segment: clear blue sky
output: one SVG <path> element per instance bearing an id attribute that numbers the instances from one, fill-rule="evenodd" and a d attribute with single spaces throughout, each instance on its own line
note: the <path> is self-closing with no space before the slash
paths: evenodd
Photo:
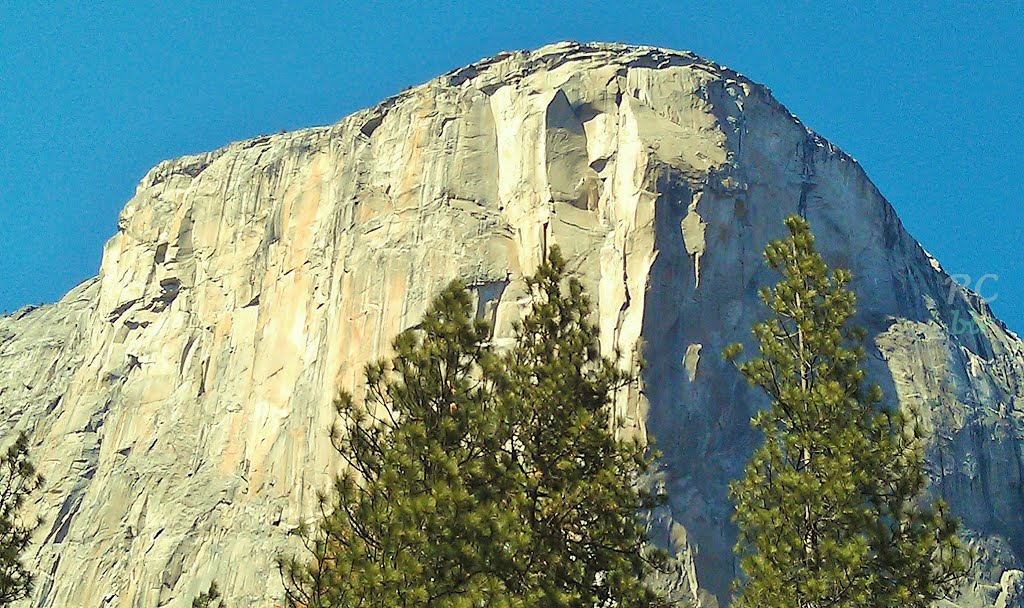
<path id="1" fill-rule="evenodd" d="M 916 237 L 952 272 L 1000 276 L 983 291 L 999 291 L 993 307 L 1016 331 L 1024 332 L 1024 210 L 1021 191 L 1024 151 L 1024 5 L 1019 2 L 795 2 L 780 10 L 767 2 L 516 2 L 318 3 L 206 2 L 102 3 L 5 1 L 0 4 L 0 311 L 59 298 L 68 288 L 96 273 L 103 242 L 114 234 L 118 213 L 140 177 L 156 162 L 264 133 L 334 122 L 352 111 L 453 68 L 504 50 L 531 48 L 560 39 L 619 41 L 693 50 L 765 84 L 802 120 L 858 159 Z"/>

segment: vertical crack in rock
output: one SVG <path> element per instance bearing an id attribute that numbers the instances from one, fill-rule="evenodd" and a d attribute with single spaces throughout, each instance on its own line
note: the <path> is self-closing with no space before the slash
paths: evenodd
<path id="1" fill-rule="evenodd" d="M 815 154 L 817 147 L 813 136 L 809 135 L 806 139 L 799 144 L 799 152 L 801 157 L 800 172 L 801 181 L 800 186 L 799 199 L 797 207 L 797 213 L 802 217 L 807 218 L 808 206 L 808 199 L 815 186 Z"/>

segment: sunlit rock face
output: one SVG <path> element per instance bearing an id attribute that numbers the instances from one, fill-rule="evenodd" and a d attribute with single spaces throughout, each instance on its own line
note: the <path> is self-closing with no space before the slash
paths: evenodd
<path id="1" fill-rule="evenodd" d="M 799 212 L 810 220 L 828 262 L 853 269 L 862 325 L 869 329 L 871 372 L 892 403 L 921 412 L 935 489 L 949 500 L 983 557 L 957 606 L 1021 606 L 1024 547 L 1024 343 L 997 320 L 977 296 L 956 286 L 912 237 L 855 161 L 803 126 L 762 86 L 696 55 L 644 47 L 560 43 L 534 51 L 502 54 L 442 76 L 329 126 L 251 139 L 213 152 L 161 163 L 144 177 L 105 249 L 100 273 L 55 304 L 0 318 L 0 431 L 32 430 L 34 455 L 48 481 L 37 507 L 45 522 L 29 560 L 41 575 L 29 607 L 184 607 L 215 578 L 233 606 L 278 606 L 282 589 L 273 562 L 337 466 L 326 438 L 338 388 L 358 389 L 362 365 L 384 354 L 393 335 L 415 324 L 433 295 L 454 277 L 474 285 L 480 315 L 492 317 L 503 336 L 525 305 L 522 277 L 534 270 L 547 246 L 559 244 L 594 297 L 605 350 L 621 350 L 625 367 L 646 359 L 643 381 L 617 398 L 625 432 L 653 438 L 664 455 L 661 479 L 672 498 L 652 524 L 652 536 L 678 556 L 681 574 L 662 583 L 702 607 L 725 606 L 736 569 L 727 482 L 738 476 L 756 441 L 748 418 L 764 402 L 718 355 L 726 343 L 746 338 L 762 312 L 755 289 L 774 280 L 760 256 L 768 239 L 781 236 L 783 217 Z"/>

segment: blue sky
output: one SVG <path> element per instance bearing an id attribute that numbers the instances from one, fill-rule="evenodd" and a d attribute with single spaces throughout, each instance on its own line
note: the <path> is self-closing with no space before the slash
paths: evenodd
<path id="1" fill-rule="evenodd" d="M 765 84 L 804 122 L 858 159 L 918 240 L 951 272 L 1000 277 L 985 284 L 984 295 L 999 294 L 992 307 L 1018 332 L 1024 332 L 1024 207 L 1022 201 L 1024 110 L 1024 5 L 1019 2 L 794 2 L 786 4 L 759 2 L 514 2 L 319 3 L 206 2 L 144 3 L 42 3 L 8 0 L 0 4 L 0 312 L 55 299 L 97 271 L 102 245 L 114 232 L 119 211 L 144 173 L 159 161 L 264 133 L 334 122 L 351 112 L 445 71 L 504 50 L 530 48 L 561 39 L 618 41 L 693 50 Z"/>

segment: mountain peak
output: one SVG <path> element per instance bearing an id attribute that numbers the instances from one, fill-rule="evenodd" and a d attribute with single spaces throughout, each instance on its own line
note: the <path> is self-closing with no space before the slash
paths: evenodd
<path id="1" fill-rule="evenodd" d="M 99 274 L 57 303 L 0 320 L 0 431 L 34 431 L 34 454 L 49 485 L 37 508 L 45 521 L 30 561 L 43 576 L 33 598 L 34 606 L 189 606 L 201 583 L 217 579 L 230 605 L 273 605 L 282 595 L 272 556 L 292 548 L 290 531 L 313 516 L 316 496 L 337 468 L 327 433 L 338 388 L 359 392 L 361 369 L 383 355 L 395 334 L 416 324 L 432 297 L 453 278 L 471 285 L 479 315 L 488 317 L 503 340 L 529 301 L 524 281 L 552 244 L 558 244 L 594 300 L 605 353 L 623 353 L 623 365 L 646 363 L 643 380 L 615 399 L 625 434 L 655 439 L 664 456 L 661 478 L 670 497 L 654 525 L 655 540 L 679 560 L 681 575 L 661 582 L 674 596 L 704 608 L 725 605 L 735 568 L 728 482 L 738 476 L 757 439 L 748 422 L 761 403 L 718 354 L 727 343 L 748 338 L 751 325 L 763 315 L 756 289 L 776 279 L 760 256 L 768 240 L 783 234 L 782 218 L 799 213 L 810 220 L 826 261 L 853 270 L 860 324 L 868 329 L 871 375 L 893 403 L 921 413 L 935 483 L 987 557 L 965 590 L 963 606 L 983 606 L 990 588 L 1010 594 L 1023 564 L 1024 343 L 992 318 L 991 311 L 952 281 L 910 235 L 857 163 L 803 126 L 761 86 L 692 53 L 621 44 L 560 42 L 536 50 L 503 53 L 442 75 L 331 125 L 250 139 L 210 152 L 161 163 L 147 174 L 121 214 L 118 233 L 106 245 Z"/>
<path id="2" fill-rule="evenodd" d="M 528 73 L 555 70 L 566 63 L 580 63 L 591 67 L 613 65 L 625 68 L 644 67 L 655 69 L 673 66 L 697 66 L 724 75 L 746 80 L 737 73 L 688 51 L 678 51 L 664 48 L 620 43 L 562 41 L 545 45 L 536 49 L 505 52 L 480 60 L 442 75 L 438 80 L 449 85 L 458 86 L 470 79 L 482 79 L 481 87 L 491 87 L 498 83 L 507 84 Z"/>

